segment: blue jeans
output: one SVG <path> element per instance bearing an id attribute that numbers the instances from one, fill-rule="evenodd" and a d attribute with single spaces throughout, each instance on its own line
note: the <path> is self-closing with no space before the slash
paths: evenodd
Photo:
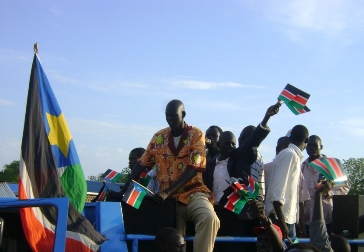
<path id="1" fill-rule="evenodd" d="M 291 240 L 296 238 L 296 231 L 295 224 L 288 224 L 286 223 L 288 230 L 288 236 Z"/>

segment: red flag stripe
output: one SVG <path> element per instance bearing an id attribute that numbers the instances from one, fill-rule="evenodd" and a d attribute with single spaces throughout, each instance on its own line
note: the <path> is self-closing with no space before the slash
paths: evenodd
<path id="1" fill-rule="evenodd" d="M 232 202 L 234 205 L 237 201 L 241 200 L 240 199 L 239 195 L 235 192 L 232 192 L 231 194 L 226 197 L 230 200 L 228 201 Z"/>
<path id="2" fill-rule="evenodd" d="M 306 105 L 306 104 L 308 100 L 308 99 L 300 95 L 297 95 L 292 99 L 298 103 L 300 103 L 302 105 Z"/>
<path id="3" fill-rule="evenodd" d="M 111 180 L 117 175 L 117 172 L 116 171 L 112 171 L 105 177 Z"/>
<path id="4" fill-rule="evenodd" d="M 334 158 L 329 158 L 327 159 L 334 171 L 337 177 L 342 177 L 343 175 L 340 167 L 337 162 Z"/>
<path id="5" fill-rule="evenodd" d="M 23 229 L 26 237 L 31 237 L 31 239 L 26 239 L 34 251 L 53 251 L 55 231 L 55 226 L 49 222 L 42 213 L 39 207 L 35 207 L 31 208 L 21 208 L 20 212 Z M 86 236 L 72 231 L 66 231 L 66 252 L 80 251 L 85 252 L 97 251 L 100 248 L 93 241 Z M 19 168 L 19 173 L 24 173 L 23 177 L 28 179 L 19 179 L 19 199 L 27 199 L 34 198 L 30 183 L 29 177 L 23 160 L 21 157 Z M 33 231 L 37 229 L 37 233 Z"/>
<path id="6" fill-rule="evenodd" d="M 135 203 L 140 193 L 141 192 L 139 192 L 133 188 L 131 194 L 130 192 L 130 196 L 128 198 L 127 203 L 132 206 L 134 206 Z"/>
<path id="7" fill-rule="evenodd" d="M 229 200 L 225 205 L 224 207 L 229 210 L 232 211 L 234 211 L 235 207 Z"/>
<path id="8" fill-rule="evenodd" d="M 252 190 L 253 193 L 255 190 L 255 183 L 254 179 L 250 176 L 249 177 L 249 186 Z"/>
<path id="9" fill-rule="evenodd" d="M 291 100 L 295 98 L 295 95 L 294 94 L 290 92 L 285 89 L 281 92 L 281 95 L 286 97 L 287 99 Z"/>
<path id="10" fill-rule="evenodd" d="M 311 161 L 322 168 L 326 173 L 331 174 L 327 167 L 326 168 L 326 164 L 324 164 L 321 160 L 317 159 L 313 161 Z"/>

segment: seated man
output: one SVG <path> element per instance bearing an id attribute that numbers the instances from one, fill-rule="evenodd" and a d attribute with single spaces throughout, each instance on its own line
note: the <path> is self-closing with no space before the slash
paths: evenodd
<path id="1" fill-rule="evenodd" d="M 174 197 L 177 201 L 176 211 L 177 215 L 177 230 L 184 235 L 186 230 L 186 221 L 191 221 L 194 223 L 196 232 L 193 243 L 195 252 L 212 252 L 217 232 L 220 226 L 219 220 L 213 208 L 214 197 L 211 192 L 204 184 L 202 178 L 202 174 L 205 170 L 206 163 L 205 144 L 205 137 L 203 132 L 199 129 L 195 127 L 187 125 L 184 120 L 186 114 L 184 104 L 178 100 L 172 100 L 167 104 L 165 112 L 166 120 L 170 126 L 157 132 L 151 140 L 145 153 L 134 166 L 132 172 L 121 191 L 117 194 L 121 199 L 132 179 L 136 179 L 146 169 L 151 170 L 155 165 L 160 189 L 154 196 L 154 201 L 161 204 L 167 197 Z"/>
<path id="2" fill-rule="evenodd" d="M 166 227 L 161 229 L 156 233 L 155 240 L 157 246 L 161 252 L 184 252 L 185 250 L 185 242 L 184 237 L 174 228 L 170 227 Z"/>

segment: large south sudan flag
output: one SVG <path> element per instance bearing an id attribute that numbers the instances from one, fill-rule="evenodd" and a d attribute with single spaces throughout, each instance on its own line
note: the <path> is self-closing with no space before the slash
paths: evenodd
<path id="1" fill-rule="evenodd" d="M 70 201 L 67 224 L 66 245 L 66 251 L 96 251 L 105 238 L 95 230 L 89 221 L 79 213 L 85 204 L 86 190 L 86 184 L 84 176 L 69 129 L 38 58 L 35 53 L 30 78 L 21 150 L 21 155 L 19 183 L 19 199 L 47 198 L 68 197 Z M 24 233 L 33 251 L 53 251 L 57 212 L 55 208 L 50 207 L 21 208 L 20 212 Z"/>

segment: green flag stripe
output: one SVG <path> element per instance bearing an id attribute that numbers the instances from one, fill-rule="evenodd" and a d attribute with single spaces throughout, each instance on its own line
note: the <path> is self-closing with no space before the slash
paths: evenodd
<path id="1" fill-rule="evenodd" d="M 84 206 L 85 200 L 86 202 L 87 190 L 84 189 L 87 188 L 86 182 L 82 168 L 80 164 L 75 164 L 77 165 L 72 165 L 67 167 L 62 175 L 60 179 L 64 190 L 66 195 L 68 196 L 72 204 L 74 205 L 77 210 L 81 212 Z M 81 195 L 80 193 L 81 191 L 85 192 Z"/>

